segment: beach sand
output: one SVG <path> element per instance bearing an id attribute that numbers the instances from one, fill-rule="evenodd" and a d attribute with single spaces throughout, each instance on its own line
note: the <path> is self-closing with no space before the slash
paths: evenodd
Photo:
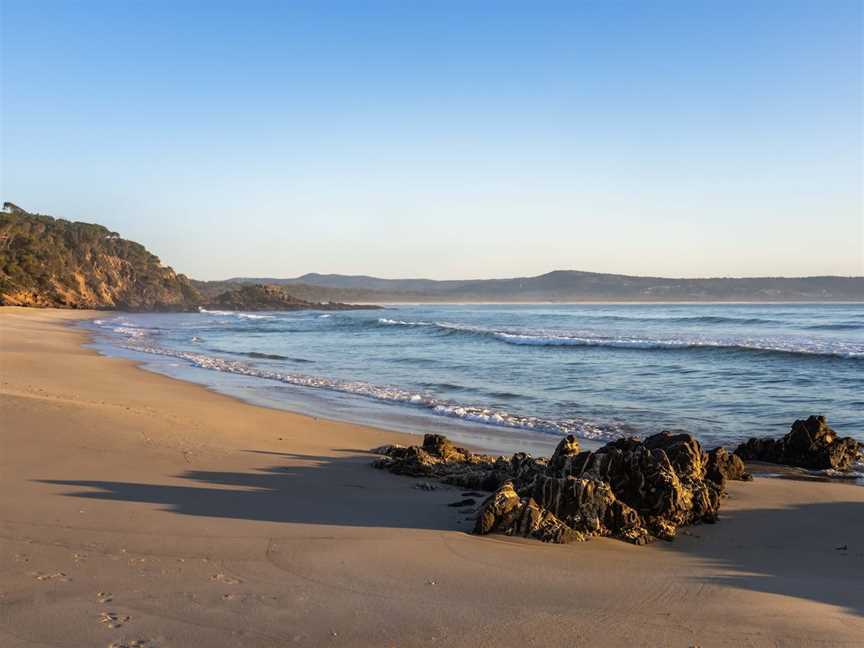
<path id="1" fill-rule="evenodd" d="M 412 488 L 415 481 L 371 469 L 367 449 L 383 443 L 417 441 L 414 437 L 252 406 L 193 385 L 143 371 L 130 361 L 103 357 L 81 346 L 87 336 L 66 324 L 94 313 L 2 308 L 0 320 L 0 646 L 350 646 L 862 646 L 864 634 L 864 488 L 854 485 L 760 478 L 751 483 L 732 483 L 718 524 L 692 527 L 674 542 L 638 547 L 605 538 L 563 547 L 504 537 L 474 537 L 464 514 L 444 505 L 462 497 L 459 490 L 443 488 L 430 492 Z"/>

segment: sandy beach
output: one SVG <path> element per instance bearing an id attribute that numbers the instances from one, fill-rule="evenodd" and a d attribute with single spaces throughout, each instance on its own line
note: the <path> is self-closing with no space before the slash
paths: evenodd
<path id="1" fill-rule="evenodd" d="M 446 504 L 460 498 L 460 490 L 444 488 L 429 492 L 413 488 L 415 481 L 371 469 L 369 448 L 386 443 L 416 441 L 416 437 L 257 407 L 140 369 L 130 361 L 103 357 L 85 347 L 86 333 L 67 325 L 73 320 L 97 316 L 93 312 L 1 308 L 0 325 L 0 645 L 11 648 L 31 646 L 511 646 L 861 646 L 864 629 L 864 489 L 855 485 L 757 477 L 753 483 L 732 482 L 718 524 L 693 527 L 673 542 L 637 547 L 609 538 L 560 547 L 527 540 L 469 535 L 470 521 Z"/>

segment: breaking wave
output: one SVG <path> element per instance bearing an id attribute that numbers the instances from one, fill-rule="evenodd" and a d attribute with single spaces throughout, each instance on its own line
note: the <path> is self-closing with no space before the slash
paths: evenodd
<path id="1" fill-rule="evenodd" d="M 146 344 L 135 338 L 130 338 L 125 347 L 133 351 L 181 359 L 198 368 L 276 381 L 295 386 L 320 389 L 350 394 L 385 402 L 404 404 L 425 409 L 434 414 L 488 425 L 528 430 L 559 435 L 573 434 L 586 439 L 607 440 L 619 437 L 627 433 L 623 427 L 613 424 L 601 426 L 577 419 L 554 420 L 540 417 L 515 414 L 480 406 L 455 403 L 417 392 L 398 387 L 377 385 L 361 381 L 348 381 L 305 374 L 266 370 L 243 363 L 186 351 L 180 351 Z"/>
<path id="2" fill-rule="evenodd" d="M 652 338 L 633 336 L 601 336 L 593 334 L 551 330 L 529 330 L 499 329 L 444 322 L 409 321 L 379 318 L 378 323 L 385 326 L 426 327 L 445 333 L 459 333 L 489 337 L 512 345 L 569 347 L 598 347 L 649 350 L 681 350 L 704 349 L 736 350 L 746 352 L 767 352 L 847 358 L 864 358 L 864 344 L 807 340 L 797 341 L 793 338 L 720 338 L 702 337 Z"/>

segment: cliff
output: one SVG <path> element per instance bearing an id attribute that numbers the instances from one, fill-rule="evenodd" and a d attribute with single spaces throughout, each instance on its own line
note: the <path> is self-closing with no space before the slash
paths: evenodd
<path id="1" fill-rule="evenodd" d="M 0 305 L 127 310 L 187 310 L 195 308 L 201 297 L 186 277 L 161 264 L 159 258 L 149 252 L 140 244 L 123 239 L 117 234 L 100 225 L 65 220 L 27 212 L 11 203 L 5 203 L 0 216 Z"/>

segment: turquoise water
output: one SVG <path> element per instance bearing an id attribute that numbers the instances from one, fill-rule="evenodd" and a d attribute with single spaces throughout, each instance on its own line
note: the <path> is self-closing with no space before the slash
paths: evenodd
<path id="1" fill-rule="evenodd" d="M 437 430 L 504 450 L 521 445 L 536 448 L 570 432 L 594 442 L 630 434 L 645 435 L 664 429 L 690 431 L 707 444 L 733 444 L 751 435 L 782 435 L 794 419 L 821 412 L 839 433 L 864 439 L 864 304 L 629 305 L 472 305 L 396 306 L 380 310 L 333 312 L 240 313 L 216 311 L 186 314 L 111 314 L 93 323 L 103 352 L 135 356 L 152 369 L 267 405 L 398 429 Z"/>

